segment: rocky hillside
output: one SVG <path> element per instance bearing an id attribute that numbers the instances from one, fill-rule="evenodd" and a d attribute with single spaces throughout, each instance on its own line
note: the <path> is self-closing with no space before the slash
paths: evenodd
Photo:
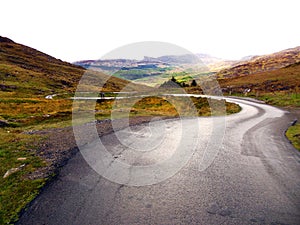
<path id="1" fill-rule="evenodd" d="M 245 76 L 258 73 L 271 71 L 286 67 L 287 66 L 300 62 L 300 47 L 296 47 L 268 55 L 256 56 L 249 59 L 251 60 L 241 62 L 229 68 L 224 69 L 218 72 L 217 76 L 221 78 L 232 78 L 236 77 Z"/>

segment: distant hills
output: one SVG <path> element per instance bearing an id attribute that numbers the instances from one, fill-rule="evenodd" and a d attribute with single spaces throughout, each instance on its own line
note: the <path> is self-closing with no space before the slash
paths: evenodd
<path id="1" fill-rule="evenodd" d="M 130 59 L 109 59 L 89 60 L 85 60 L 74 62 L 75 65 L 81 66 L 85 68 L 91 68 L 96 69 L 98 68 L 104 70 L 108 70 L 135 68 L 153 68 L 169 66 L 169 67 L 174 66 L 189 64 L 194 64 L 201 63 L 201 60 L 196 55 L 190 54 L 186 54 L 184 55 L 169 55 L 158 57 L 152 57 L 144 56 L 144 59 L 140 60 Z"/>
<path id="2" fill-rule="evenodd" d="M 157 57 L 151 57 L 145 56 L 143 60 L 121 59 L 114 59 L 86 60 L 74 62 L 74 64 L 82 67 L 110 74 L 117 77 L 133 81 L 151 85 L 154 84 L 160 84 L 175 73 L 178 75 L 184 73 L 184 71 L 193 70 L 196 68 L 203 73 L 207 73 L 215 70 L 218 68 L 226 68 L 236 62 L 234 61 L 228 61 L 224 60 L 204 54 L 187 54 L 183 55 L 168 55 Z"/>
<path id="3" fill-rule="evenodd" d="M 1 96 L 19 97 L 36 96 L 43 96 L 51 94 L 65 92 L 70 93 L 74 93 L 79 82 L 82 76 L 86 71 L 83 67 L 62 61 L 37 50 L 21 44 L 16 43 L 8 38 L 0 36 L 0 88 Z M 103 91 L 119 91 L 125 86 L 129 86 L 128 89 L 133 90 L 142 89 L 139 85 L 132 84 L 128 81 L 113 77 L 110 78 L 104 74 L 99 72 L 93 74 L 100 80 L 108 80 L 103 88 Z"/>
<path id="4" fill-rule="evenodd" d="M 143 60 L 118 59 L 100 60 L 88 60 L 80 61 L 73 63 L 76 65 L 95 70 L 99 70 L 113 75 L 117 77 L 153 86 L 158 86 L 167 81 L 173 76 L 180 82 L 190 83 L 194 79 L 200 79 L 201 76 L 214 75 L 218 78 L 234 78 L 254 74 L 272 71 L 300 62 L 300 47 L 296 47 L 268 55 L 258 56 L 246 56 L 239 60 L 226 60 L 205 54 L 168 55 L 154 58 L 145 56 Z"/>
<path id="5" fill-rule="evenodd" d="M 207 54 L 185 54 L 183 55 L 167 55 L 158 57 L 154 57 L 144 56 L 144 59 L 140 60 L 128 59 L 109 59 L 89 60 L 85 60 L 74 62 L 74 64 L 82 67 L 87 68 L 109 72 L 113 71 L 115 72 L 119 70 L 139 69 L 152 68 L 162 68 L 169 67 L 167 68 L 190 66 L 197 65 L 201 65 L 205 67 L 210 66 L 214 64 L 218 64 L 222 63 L 224 65 L 230 65 L 238 61 L 234 61 L 226 60 L 211 56 Z"/>

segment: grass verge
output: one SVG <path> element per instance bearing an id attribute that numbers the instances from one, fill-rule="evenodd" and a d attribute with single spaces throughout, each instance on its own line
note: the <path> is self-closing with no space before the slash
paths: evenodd
<path id="1" fill-rule="evenodd" d="M 281 92 L 276 92 L 278 93 L 272 93 L 264 94 L 258 97 L 259 100 L 262 100 L 268 104 L 281 107 L 300 107 L 300 93 L 289 93 L 289 94 Z"/>
<path id="2" fill-rule="evenodd" d="M 38 179 L 32 180 L 28 178 L 28 175 L 36 169 L 45 166 L 45 163 L 38 157 L 35 154 L 36 143 L 40 141 L 41 137 L 33 135 L 28 135 L 19 133 L 19 130 L 13 129 L 0 129 L 0 175 L 1 173 L 0 182 L 0 224 L 8 224 L 17 221 L 19 212 L 38 194 L 39 190 L 44 184 L 46 180 L 44 179 Z M 13 168 L 19 168 L 20 170 L 5 178 L 3 176 L 6 172 Z"/>
<path id="3" fill-rule="evenodd" d="M 294 147 L 300 151 L 300 124 L 298 123 L 297 123 L 293 126 L 289 127 L 286 133 L 287 138 L 290 140 Z"/>

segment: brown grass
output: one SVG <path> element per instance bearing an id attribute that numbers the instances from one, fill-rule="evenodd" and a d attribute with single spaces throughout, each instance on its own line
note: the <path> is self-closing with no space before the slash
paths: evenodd
<path id="1" fill-rule="evenodd" d="M 242 93 L 247 88 L 251 89 L 252 94 L 258 95 L 266 93 L 285 92 L 288 94 L 291 93 L 295 93 L 299 92 L 300 86 L 300 63 L 298 63 L 293 65 L 280 69 L 269 72 L 263 72 L 250 75 L 233 78 L 223 79 L 219 79 L 220 86 L 224 89 L 225 93 L 229 93 L 230 90 L 233 93 Z"/>

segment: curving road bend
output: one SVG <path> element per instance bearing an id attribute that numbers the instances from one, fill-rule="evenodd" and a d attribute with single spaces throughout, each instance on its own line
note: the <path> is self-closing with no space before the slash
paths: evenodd
<path id="1" fill-rule="evenodd" d="M 158 144 L 161 148 L 149 152 L 141 158 L 140 154 L 132 155 L 130 150 L 137 136 L 142 137 L 149 135 L 149 128 L 146 124 L 133 128 L 135 135 L 129 134 L 130 130 L 124 130 L 102 137 L 102 141 L 116 160 L 122 160 L 133 165 L 143 165 L 154 164 L 161 160 L 165 160 L 173 154 L 173 149 L 168 146 L 177 144 L 178 130 L 180 126 L 193 126 L 196 122 L 200 124 L 201 135 L 197 139 L 199 143 L 186 164 L 173 176 L 158 183 L 144 186 L 128 186 L 130 177 L 120 184 L 112 182 L 100 176 L 87 164 L 82 155 L 78 153 L 61 171 L 57 179 L 49 185 L 22 216 L 17 224 L 292 224 L 300 224 L 300 154 L 289 144 L 284 135 L 284 131 L 294 119 L 292 115 L 280 109 L 248 100 L 231 98 L 226 100 L 240 104 L 243 109 L 240 113 L 218 119 L 226 122 L 225 135 L 222 144 L 214 147 L 219 151 L 206 152 L 210 137 L 203 132 L 211 133 L 210 126 L 212 118 L 187 119 L 182 121 L 176 120 L 156 121 L 150 124 L 152 129 L 161 127 L 163 122 L 167 130 L 163 140 L 168 144 Z M 122 148 L 116 137 L 124 137 L 128 148 Z M 206 159 L 204 154 L 211 154 L 209 163 L 200 165 L 201 160 Z M 150 143 L 150 149 L 154 148 L 161 135 L 157 135 L 157 142 Z M 194 134 L 191 128 L 191 137 Z M 116 179 L 121 178 L 116 175 Z"/>

